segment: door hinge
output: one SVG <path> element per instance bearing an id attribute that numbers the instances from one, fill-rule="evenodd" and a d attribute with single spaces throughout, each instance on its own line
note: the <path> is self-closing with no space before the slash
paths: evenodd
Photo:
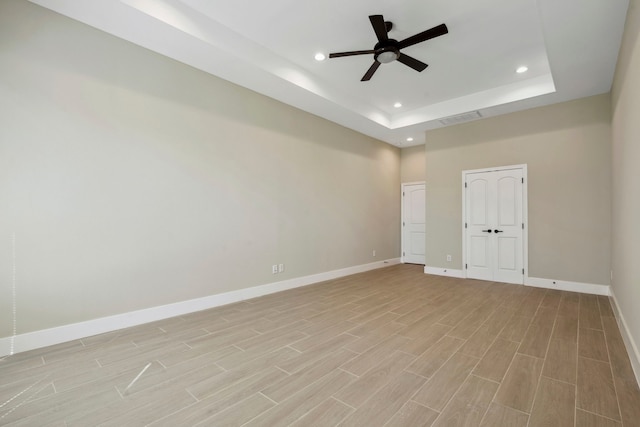
<path id="1" fill-rule="evenodd" d="M 522 228 L 524 231 L 524 223 L 522 223 Z"/>
<path id="2" fill-rule="evenodd" d="M 524 276 L 525 272 L 524 267 L 522 270 L 522 273 Z"/>
<path id="3" fill-rule="evenodd" d="M 405 256 L 405 252 L 403 252 L 403 256 Z"/>
<path id="4" fill-rule="evenodd" d="M 521 181 L 523 183 L 524 183 L 524 179 L 522 176 Z"/>
<path id="5" fill-rule="evenodd" d="M 403 224 L 403 228 L 405 226 L 405 222 L 403 220 L 402 226 Z"/>
<path id="6" fill-rule="evenodd" d="M 467 227 L 467 223 L 465 221 L 465 230 Z"/>
<path id="7" fill-rule="evenodd" d="M 467 188 L 467 183 L 465 181 L 465 188 Z"/>
<path id="8" fill-rule="evenodd" d="M 468 269 L 468 265 L 466 263 L 465 265 L 465 269 Z"/>
<path id="9" fill-rule="evenodd" d="M 403 191 L 402 195 L 405 196 L 405 192 Z"/>

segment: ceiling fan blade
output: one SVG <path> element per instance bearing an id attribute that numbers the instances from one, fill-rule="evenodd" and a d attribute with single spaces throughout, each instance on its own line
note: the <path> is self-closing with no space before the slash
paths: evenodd
<path id="1" fill-rule="evenodd" d="M 351 51 L 347 52 L 331 53 L 329 54 L 329 58 L 333 58 L 358 55 L 370 54 L 374 54 L 376 50 L 363 50 L 361 51 Z"/>
<path id="2" fill-rule="evenodd" d="M 410 37 L 403 40 L 398 43 L 398 49 L 400 49 L 417 44 L 430 39 L 441 36 L 448 33 L 448 29 L 445 24 L 441 24 L 437 26 L 425 31 Z"/>
<path id="3" fill-rule="evenodd" d="M 378 40 L 380 42 L 388 40 L 388 36 L 386 26 L 384 20 L 383 15 L 370 15 L 369 18 Z"/>
<path id="4" fill-rule="evenodd" d="M 400 53 L 399 57 L 396 59 L 400 62 L 419 72 L 420 72 L 427 68 L 429 64 L 426 64 L 412 57 L 402 53 Z"/>
<path id="5" fill-rule="evenodd" d="M 361 81 L 369 81 L 378 68 L 381 64 L 380 62 L 376 61 L 375 61 L 362 78 Z"/>

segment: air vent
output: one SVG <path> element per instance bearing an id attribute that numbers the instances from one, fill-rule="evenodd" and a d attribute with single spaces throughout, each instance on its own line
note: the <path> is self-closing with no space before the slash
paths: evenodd
<path id="1" fill-rule="evenodd" d="M 443 125 L 448 125 L 457 124 L 477 119 L 482 117 L 479 111 L 473 111 L 454 116 L 452 116 L 439 120 Z"/>

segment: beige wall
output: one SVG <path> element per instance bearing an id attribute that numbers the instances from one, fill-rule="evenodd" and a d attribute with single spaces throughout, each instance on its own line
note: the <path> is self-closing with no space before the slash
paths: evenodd
<path id="1" fill-rule="evenodd" d="M 520 164 L 528 164 L 529 276 L 533 277 L 609 285 L 610 245 L 610 102 L 607 94 L 525 111 L 427 132 L 426 141 L 427 235 L 426 258 L 427 266 L 462 269 L 462 208 L 461 171 L 466 170 Z M 446 254 L 452 254 L 452 263 L 446 263 Z"/>
<path id="2" fill-rule="evenodd" d="M 424 145 L 410 147 L 402 148 L 400 152 L 400 160 L 401 182 L 405 183 L 410 182 L 425 181 L 425 149 Z"/>
<path id="3" fill-rule="evenodd" d="M 399 257 L 400 170 L 398 149 L 193 69 L 26 2 L 10 0 L 0 2 L 0 250 L 0 338 L 11 335 L 12 234 L 16 236 L 17 333 L 22 333 L 366 263 Z M 285 263 L 286 272 L 272 276 L 271 264 Z"/>
<path id="4" fill-rule="evenodd" d="M 612 92 L 612 199 L 612 267 L 613 273 L 612 290 L 636 347 L 634 361 L 638 363 L 638 345 L 640 341 L 640 192 L 640 28 L 640 1 L 631 0 L 629 7 L 623 40 L 619 56 Z M 640 378 L 640 366 L 636 365 L 636 375 Z"/>

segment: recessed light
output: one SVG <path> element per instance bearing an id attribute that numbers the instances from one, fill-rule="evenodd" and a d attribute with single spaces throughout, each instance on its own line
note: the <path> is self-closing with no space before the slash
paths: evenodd
<path id="1" fill-rule="evenodd" d="M 314 58 L 318 61 L 322 61 L 326 59 L 326 56 L 322 53 L 316 53 Z"/>
<path id="2" fill-rule="evenodd" d="M 528 71 L 528 67 L 524 66 L 521 66 L 516 69 L 516 72 L 521 74 L 522 73 L 526 73 L 524 72 Z"/>
<path id="3" fill-rule="evenodd" d="M 393 106 L 396 108 L 398 108 L 402 107 L 402 104 L 399 102 L 395 102 Z"/>
<path id="4" fill-rule="evenodd" d="M 411 137 L 409 137 L 405 140 L 408 142 L 412 142 L 414 139 Z"/>

